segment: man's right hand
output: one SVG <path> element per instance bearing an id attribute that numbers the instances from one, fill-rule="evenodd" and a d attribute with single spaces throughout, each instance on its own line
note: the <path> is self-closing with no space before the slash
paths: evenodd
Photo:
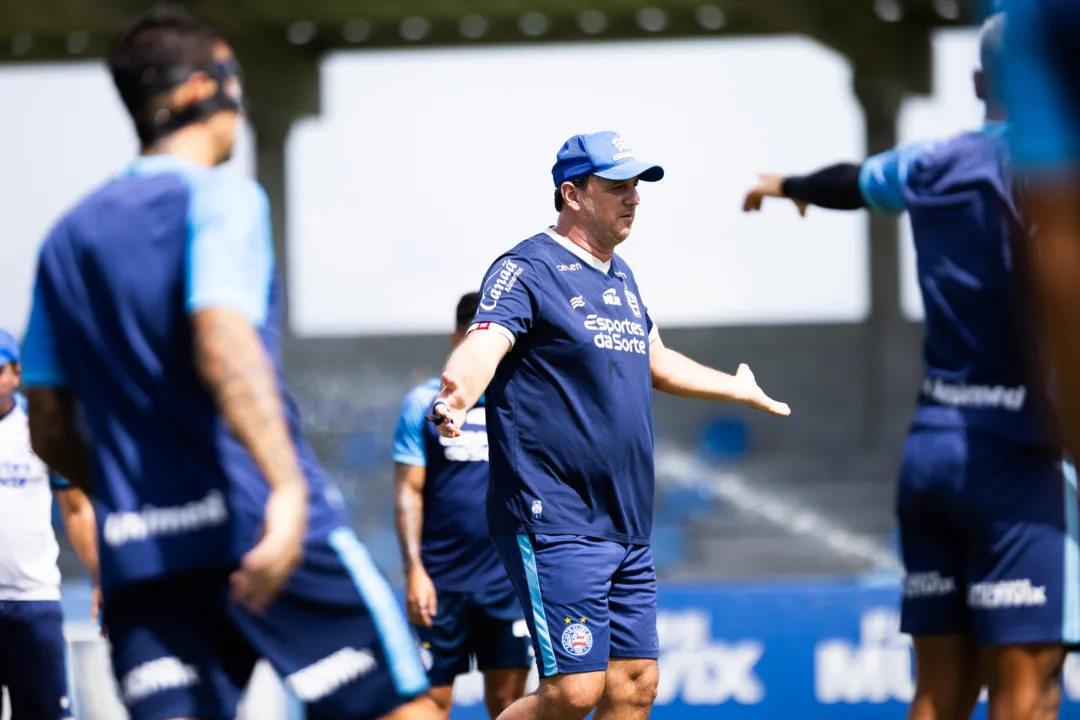
<path id="1" fill-rule="evenodd" d="M 452 438 L 459 436 L 468 408 L 467 402 L 464 391 L 456 379 L 448 373 L 443 373 L 441 380 L 442 388 L 434 402 L 433 411 L 434 415 L 444 419 L 437 427 L 439 432 L 443 437 Z"/>
<path id="2" fill-rule="evenodd" d="M 765 197 L 785 198 L 783 191 L 783 183 L 786 178 L 782 175 L 767 173 L 761 173 L 759 177 L 759 183 L 748 191 L 744 199 L 743 212 L 760 211 Z M 792 200 L 800 215 L 805 217 L 808 204 L 797 200 Z"/>
<path id="3" fill-rule="evenodd" d="M 430 627 L 434 624 L 432 618 L 437 614 L 437 597 L 435 588 L 429 576 L 422 567 L 416 567 L 409 572 L 407 580 L 406 593 L 406 608 L 409 621 L 415 625 Z"/>

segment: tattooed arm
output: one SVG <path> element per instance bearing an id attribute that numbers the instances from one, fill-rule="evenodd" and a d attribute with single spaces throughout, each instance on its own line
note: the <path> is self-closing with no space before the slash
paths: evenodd
<path id="1" fill-rule="evenodd" d="M 421 551 L 424 500 L 423 495 L 426 476 L 426 467 L 411 465 L 396 462 L 395 467 L 395 490 L 396 522 L 406 578 L 406 610 L 411 623 L 431 627 L 431 618 L 437 613 L 437 600 L 435 588 L 422 562 Z"/>
<path id="2" fill-rule="evenodd" d="M 273 366 L 254 327 L 244 315 L 231 309 L 211 308 L 195 313 L 192 318 L 197 368 L 233 432 L 251 453 L 271 491 L 265 513 L 264 534 L 254 549 L 245 556 L 240 569 L 232 578 L 236 599 L 255 610 L 261 609 L 273 599 L 300 561 L 307 520 L 308 488 L 288 426 Z"/>
<path id="3" fill-rule="evenodd" d="M 420 552 L 423 524 L 423 493 L 426 475 L 426 467 L 396 462 L 394 471 L 395 491 L 396 525 L 403 561 L 404 569 L 407 574 L 418 568 L 423 570 Z"/>
<path id="4" fill-rule="evenodd" d="M 421 556 L 423 532 L 424 492 L 426 481 L 426 444 L 424 438 L 425 418 L 435 389 L 428 384 L 415 388 L 403 401 L 395 432 L 393 457 L 394 463 L 396 525 L 406 579 L 406 609 L 410 621 L 417 625 L 432 626 L 431 618 L 436 612 L 436 595 L 434 586 L 424 567 Z"/>
<path id="5" fill-rule="evenodd" d="M 192 318 L 195 346 L 196 364 L 200 374 L 233 432 L 251 453 L 271 489 L 295 484 L 306 488 L 306 479 L 302 472 L 295 446 L 290 435 L 273 365 L 255 329 L 245 316 L 233 309 L 211 308 L 196 313 Z"/>
<path id="6" fill-rule="evenodd" d="M 207 175 L 193 189 L 189 221 L 192 232 L 188 256 L 187 308 L 191 319 L 196 368 L 235 437 L 249 450 L 270 490 L 264 513 L 263 533 L 254 547 L 244 557 L 232 580 L 235 599 L 256 611 L 262 608 L 277 594 L 300 561 L 307 522 L 309 488 L 289 428 L 275 367 L 257 329 L 270 322 L 269 305 L 275 265 L 267 196 L 257 184 L 242 178 L 217 173 Z"/>

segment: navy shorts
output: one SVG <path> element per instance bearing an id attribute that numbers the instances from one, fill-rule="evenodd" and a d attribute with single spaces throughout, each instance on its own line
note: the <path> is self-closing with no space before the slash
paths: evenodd
<path id="1" fill-rule="evenodd" d="M 472 658 L 476 659 L 476 668 L 481 671 L 500 669 L 526 669 L 532 666 L 531 643 L 527 624 L 515 591 L 509 586 L 502 590 L 488 593 L 473 593 L 440 591 L 437 595 L 437 613 L 430 628 L 419 626 L 415 628 L 422 645 L 421 656 L 428 673 L 428 679 L 433 687 L 452 685 L 455 677 L 470 672 Z"/>
<path id="2" fill-rule="evenodd" d="M 657 582 L 651 550 L 648 545 L 629 545 L 577 535 L 522 534 L 492 537 L 524 610 L 541 677 L 605 670 L 610 658 L 657 659 L 659 652 L 657 629 Z"/>
<path id="3" fill-rule="evenodd" d="M 904 449 L 897 500 L 901 547 L 906 571 L 901 629 L 915 636 L 969 634 L 982 645 L 1011 645 L 1045 643 L 1076 644 L 1080 639 L 1080 537 L 1075 472 L 1062 464 L 1055 450 L 1016 443 L 962 429 L 913 427 Z"/>
<path id="4" fill-rule="evenodd" d="M 0 685 L 7 688 L 14 720 L 25 718 L 35 720 L 73 720 L 66 684 L 65 644 L 61 606 L 59 601 L 6 601 L 0 601 Z"/>
<path id="5" fill-rule="evenodd" d="M 341 528 L 329 537 L 340 558 L 340 572 L 353 577 L 357 594 L 352 604 L 328 605 L 285 593 L 260 614 L 249 613 L 229 599 L 228 570 L 193 573 L 112 589 L 105 601 L 105 620 L 112 648 L 113 669 L 132 720 L 167 720 L 179 717 L 232 719 L 258 657 L 266 658 L 296 697 L 306 704 L 308 720 L 380 718 L 429 688 L 415 641 L 392 590 L 352 532 Z"/>

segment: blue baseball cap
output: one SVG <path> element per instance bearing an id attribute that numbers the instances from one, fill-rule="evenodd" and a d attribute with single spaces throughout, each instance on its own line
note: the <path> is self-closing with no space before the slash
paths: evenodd
<path id="1" fill-rule="evenodd" d="M 0 329 L 0 368 L 10 363 L 14 363 L 18 364 L 20 361 L 19 344 L 15 337 L 3 329 Z"/>
<path id="2" fill-rule="evenodd" d="M 551 171 L 556 189 L 563 183 L 584 175 L 595 175 L 602 178 L 619 181 L 635 178 L 648 182 L 660 181 L 664 175 L 663 167 L 641 162 L 617 132 L 604 131 L 595 133 L 576 135 L 565 142 L 558 153 L 556 162 Z"/>

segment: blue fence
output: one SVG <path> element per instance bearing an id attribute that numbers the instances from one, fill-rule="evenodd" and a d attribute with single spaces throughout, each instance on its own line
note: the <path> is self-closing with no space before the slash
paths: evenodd
<path id="1" fill-rule="evenodd" d="M 832 720 L 901 720 L 913 691 L 912 659 L 909 639 L 898 633 L 898 583 L 894 577 L 873 581 L 794 582 L 761 584 L 666 585 L 660 589 L 658 626 L 661 648 L 661 676 L 658 701 L 651 716 L 654 720 L 714 718 L 722 707 L 724 718 L 758 720 L 789 718 Z M 458 679 L 453 720 L 480 720 L 484 717 L 480 677 L 474 673 Z M 1080 718 L 1080 658 L 1073 656 L 1065 666 L 1063 718 Z M 85 613 L 84 592 L 67 592 L 69 620 Z M 986 717 L 983 705 L 975 717 Z"/>
<path id="2" fill-rule="evenodd" d="M 796 582 L 776 584 L 670 585 L 661 588 L 659 620 L 661 681 L 652 720 L 690 720 L 720 717 L 753 720 L 797 718 L 804 720 L 902 720 L 913 691 L 913 665 L 909 638 L 898 633 L 899 585 L 895 579 L 876 581 Z M 467 677 L 460 685 L 453 720 L 480 720 L 484 718 L 478 677 Z M 1072 657 L 1066 665 L 1062 718 L 1080 718 L 1080 658 Z M 984 702 L 975 717 L 986 718 Z"/>

